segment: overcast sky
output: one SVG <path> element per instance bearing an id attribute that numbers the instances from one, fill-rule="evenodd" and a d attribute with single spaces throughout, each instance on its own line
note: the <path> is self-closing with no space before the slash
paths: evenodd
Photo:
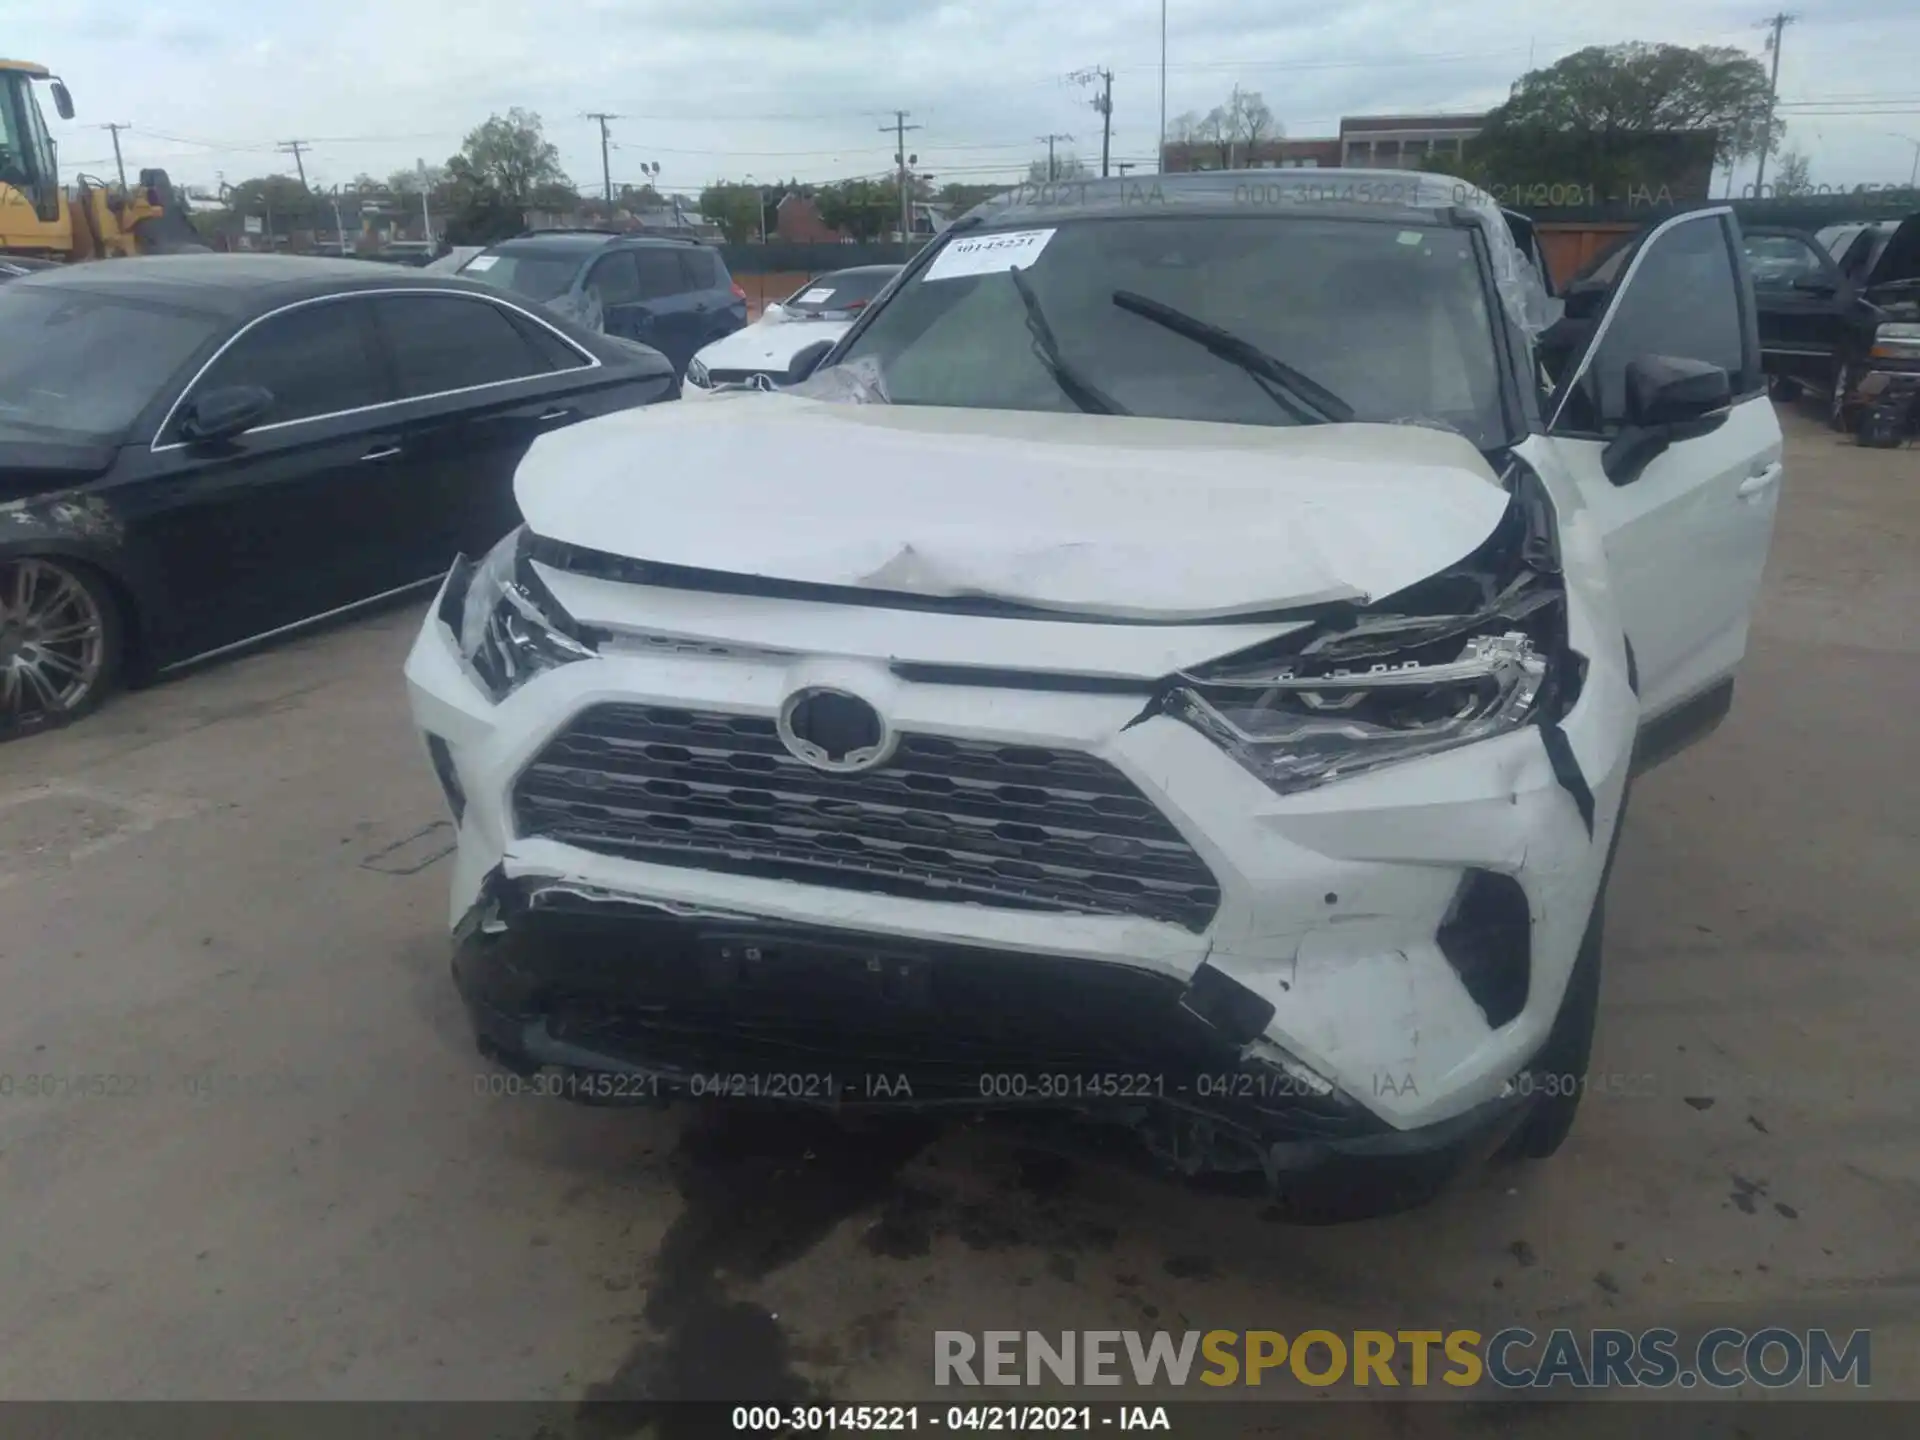
<path id="1" fill-rule="evenodd" d="M 658 161 L 666 187 L 693 192 L 715 178 L 828 179 L 889 170 L 892 110 L 910 111 L 908 145 L 937 180 L 1010 178 L 1044 150 L 1048 131 L 1076 137 L 1060 145 L 1098 162 L 1100 119 L 1068 72 L 1099 65 L 1114 71 L 1114 157 L 1151 164 L 1159 126 L 1160 0 L 440 0 L 159 0 L 0 0 L 6 52 L 46 64 L 70 83 L 79 116 L 54 125 L 65 171 L 112 172 L 107 122 L 123 122 L 128 167 L 159 164 L 190 184 L 294 169 L 276 142 L 309 140 L 308 179 L 330 184 L 447 156 L 488 113 L 519 105 L 540 113 L 571 177 L 585 189 L 600 184 L 598 129 L 582 112 L 614 111 L 613 181 L 638 181 L 643 163 Z M 1207 109 L 1238 83 L 1261 92 L 1290 136 L 1333 134 L 1342 114 L 1485 108 L 1502 100 L 1515 76 L 1588 44 L 1635 40 L 1739 46 L 1765 58 L 1758 21 L 1772 0 L 1613 0 L 1582 8 L 1509 0 L 1168 0 L 1167 113 Z M 1791 115 L 1788 141 L 1809 153 L 1815 182 L 1906 181 L 1920 136 L 1920 5 L 1911 0 L 1792 0 L 1779 87 Z"/>

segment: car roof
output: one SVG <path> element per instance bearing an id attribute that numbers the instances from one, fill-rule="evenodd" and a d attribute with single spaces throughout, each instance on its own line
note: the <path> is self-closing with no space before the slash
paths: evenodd
<path id="1" fill-rule="evenodd" d="M 972 225 L 1052 223 L 1085 218 L 1129 218 L 1168 213 L 1222 215 L 1309 213 L 1324 215 L 1366 215 L 1442 224 L 1478 197 L 1491 204 L 1473 184 L 1445 174 L 1378 169 L 1296 168 L 1190 172 L 1019 185 L 974 207 L 962 220 Z"/>
<path id="2" fill-rule="evenodd" d="M 823 279 L 835 276 L 889 276 L 897 274 L 904 266 L 897 264 L 848 267 L 822 272 L 814 279 Z"/>
<path id="3" fill-rule="evenodd" d="M 185 308 L 232 316 L 267 310 L 293 300 L 350 290 L 439 288 L 461 293 L 497 294 L 470 281 L 377 262 L 302 256 L 238 254 L 210 252 L 121 258 L 73 264 L 35 273 L 16 282 L 21 286 L 54 287 L 167 302 Z"/>
<path id="4" fill-rule="evenodd" d="M 613 245 L 686 248 L 704 243 L 686 238 L 611 231 L 554 229 L 528 232 L 487 246 L 488 252 L 497 252 L 537 248 L 555 250 L 597 251 Z"/>

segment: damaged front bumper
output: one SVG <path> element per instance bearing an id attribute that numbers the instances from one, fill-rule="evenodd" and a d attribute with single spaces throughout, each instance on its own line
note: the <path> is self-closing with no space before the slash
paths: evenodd
<path id="1" fill-rule="evenodd" d="M 462 647 L 459 570 L 406 663 L 411 703 L 459 827 L 451 900 L 456 975 L 484 1050 L 515 1070 L 563 1078 L 551 1091 L 585 1100 L 734 1099 L 892 1111 L 1054 1110 L 1121 1122 L 1177 1171 L 1257 1173 L 1278 1189 L 1398 1174 L 1416 1196 L 1501 1139 L 1532 1088 L 1514 1085 L 1546 1043 L 1600 890 L 1639 717 L 1623 641 L 1583 539 L 1569 557 L 1564 664 L 1579 682 L 1550 720 L 1299 788 L 1124 684 L 1040 686 L 1016 671 L 956 672 L 956 656 L 1071 656 L 1104 646 L 1109 669 L 1150 680 L 1180 633 L 1028 619 L 940 615 L 675 591 L 542 570 L 588 653 L 516 679 Z M 806 769 L 775 734 L 785 706 L 802 691 L 860 695 L 884 716 L 898 748 L 855 775 Z M 1212 655 L 1285 630 L 1242 627 Z"/>
<path id="2" fill-rule="evenodd" d="M 647 1105 L 685 1099 L 811 1106 L 851 1114 L 1046 1112 L 1129 1130 L 1147 1156 L 1182 1175 L 1245 1174 L 1296 1200 L 1309 1191 L 1423 1197 L 1496 1146 L 1524 1112 L 1517 1091 L 1435 1124 L 1400 1131 L 1264 1038 L 1272 1008 L 1224 973 L 1203 964 L 1186 983 L 1135 968 L 715 914 L 693 915 L 564 882 L 510 879 L 496 870 L 457 933 L 452 970 L 483 1052 L 511 1072 L 548 1077 L 547 1092 L 591 1103 Z"/>

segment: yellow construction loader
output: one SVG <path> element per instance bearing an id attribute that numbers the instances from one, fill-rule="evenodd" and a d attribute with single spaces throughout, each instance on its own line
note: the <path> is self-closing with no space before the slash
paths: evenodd
<path id="1" fill-rule="evenodd" d="M 0 59 L 0 255 L 19 255 L 68 261 L 207 248 L 193 229 L 163 170 L 141 170 L 135 187 L 109 183 L 87 176 L 75 176 L 70 190 L 61 185 L 55 149 L 38 102 L 35 86 L 44 82 L 61 119 L 73 119 L 74 106 L 65 85 L 45 67 L 29 62 Z"/>

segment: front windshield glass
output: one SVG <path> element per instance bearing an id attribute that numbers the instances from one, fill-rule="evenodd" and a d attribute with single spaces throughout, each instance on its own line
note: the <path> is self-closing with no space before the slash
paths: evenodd
<path id="1" fill-rule="evenodd" d="M 478 254 L 458 272 L 461 277 L 488 283 L 535 301 L 545 302 L 564 294 L 581 268 L 582 258 L 577 254 L 518 250 Z"/>
<path id="2" fill-rule="evenodd" d="M 1269 425 L 1320 423 L 1330 419 L 1441 424 L 1486 447 L 1504 440 L 1493 307 L 1470 228 L 1353 218 L 1208 216 L 1088 218 L 1037 229 L 966 232 L 967 241 L 1004 237 L 997 253 L 1019 259 L 1021 286 L 1002 267 L 955 274 L 938 257 L 878 311 L 838 364 L 872 376 L 890 403 L 1056 411 L 1098 408 L 1142 416 Z M 1179 329 L 1185 321 L 1212 328 L 1211 344 Z"/>
<path id="3" fill-rule="evenodd" d="M 202 345 L 212 339 L 222 322 L 201 312 L 21 280 L 0 288 L 0 426 L 9 433 L 54 441 L 89 444 L 114 443 Z"/>
<path id="4" fill-rule="evenodd" d="M 840 314 L 861 308 L 874 299 L 897 272 L 891 268 L 861 268 L 831 273 L 816 277 L 782 303 L 784 309 L 796 315 L 809 316 Z"/>

